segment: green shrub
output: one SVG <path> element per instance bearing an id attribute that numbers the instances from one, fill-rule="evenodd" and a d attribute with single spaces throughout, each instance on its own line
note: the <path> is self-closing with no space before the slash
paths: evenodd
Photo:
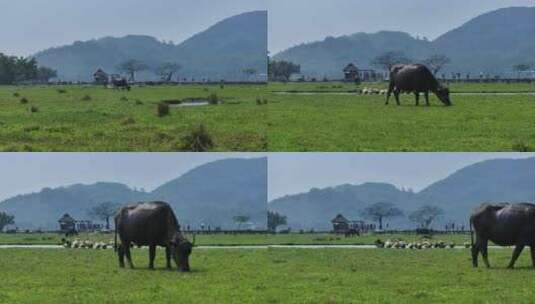
<path id="1" fill-rule="evenodd" d="M 64 89 L 57 89 L 57 92 L 60 94 L 64 94 L 68 92 Z"/>
<path id="2" fill-rule="evenodd" d="M 30 102 L 29 101 L 26 97 L 24 97 L 20 99 L 20 103 L 22 104 L 26 104 Z"/>
<path id="3" fill-rule="evenodd" d="M 33 106 L 33 105 L 29 107 L 29 112 L 32 113 L 37 113 L 39 110 L 37 106 Z"/>
<path id="4" fill-rule="evenodd" d="M 91 101 L 92 99 L 93 98 L 89 95 L 84 95 L 86 96 L 83 96 L 81 100 L 84 101 Z"/>
<path id="5" fill-rule="evenodd" d="M 534 148 L 533 150 L 530 146 L 523 142 L 518 142 L 514 144 L 513 143 L 512 149 L 513 151 L 520 152 L 531 152 L 535 150 Z"/>
<path id="6" fill-rule="evenodd" d="M 208 98 L 207 97 L 209 104 L 214 105 L 218 105 L 220 102 L 220 100 L 217 94 L 215 93 L 211 93 L 213 94 L 210 94 Z"/>
<path id="7" fill-rule="evenodd" d="M 125 119 L 120 123 L 123 125 L 128 125 L 135 124 L 136 122 L 134 118 L 130 117 Z"/>
<path id="8" fill-rule="evenodd" d="M 157 116 L 160 117 L 164 117 L 170 114 L 170 108 L 169 104 L 163 103 L 159 103 L 157 107 Z"/>
<path id="9" fill-rule="evenodd" d="M 185 151 L 196 152 L 206 152 L 214 148 L 214 144 L 211 136 L 208 132 L 203 124 L 201 124 L 196 128 L 192 130 L 186 135 L 182 139 L 183 144 L 181 150 Z"/>

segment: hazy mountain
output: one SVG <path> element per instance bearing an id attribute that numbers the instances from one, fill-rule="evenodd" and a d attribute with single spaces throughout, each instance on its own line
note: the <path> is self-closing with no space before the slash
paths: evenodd
<path id="1" fill-rule="evenodd" d="M 386 184 L 345 185 L 332 188 L 320 189 L 314 189 L 307 193 L 287 196 L 270 202 L 268 208 L 288 216 L 289 225 L 296 229 L 306 228 L 331 229 L 330 220 L 340 213 L 351 219 L 360 219 L 359 211 L 371 204 L 378 202 L 393 202 L 407 214 L 425 204 L 440 206 L 446 212 L 442 220 L 460 223 L 466 223 L 471 210 L 477 205 L 484 202 L 535 202 L 535 158 L 516 160 L 492 160 L 479 163 L 463 168 L 446 178 L 431 185 L 417 194 L 399 189 L 392 185 Z M 405 226 L 409 224 L 406 219 L 394 222 L 399 225 Z"/>
<path id="2" fill-rule="evenodd" d="M 92 80 L 92 75 L 99 67 L 108 72 L 117 72 L 116 68 L 120 63 L 130 59 L 139 60 L 150 66 L 152 70 L 164 62 L 179 62 L 184 68 L 179 72 L 180 78 L 209 78 L 213 80 L 243 80 L 247 78 L 242 71 L 246 68 L 254 68 L 261 74 L 265 74 L 267 67 L 267 11 L 254 11 L 225 19 L 206 30 L 197 34 L 178 45 L 162 42 L 150 36 L 132 35 L 119 38 L 108 37 L 89 41 L 78 41 L 71 45 L 48 49 L 34 55 L 41 65 L 50 67 L 58 70 L 59 78 L 66 80 L 80 80 L 87 81 Z M 155 72 L 148 71 L 139 74 L 138 79 L 157 79 Z"/>
<path id="3" fill-rule="evenodd" d="M 139 192 L 119 183 L 98 183 L 91 185 L 75 185 L 53 189 L 47 188 L 37 193 L 20 195 L 0 202 L 0 209 L 14 215 L 17 226 L 23 228 L 57 229 L 57 221 L 64 213 L 68 213 L 77 219 L 88 219 L 87 211 L 92 207 L 100 203 L 108 201 L 124 204 L 141 201 L 156 200 L 162 200 L 171 203 L 180 221 L 185 225 L 189 224 L 193 227 L 197 227 L 202 223 L 213 228 L 218 226 L 229 229 L 235 228 L 232 217 L 238 215 L 248 215 L 257 229 L 266 227 L 267 177 L 267 161 L 264 157 L 260 159 L 230 159 L 217 161 L 200 166 L 150 192 Z"/>
<path id="4" fill-rule="evenodd" d="M 316 76 L 342 77 L 342 68 L 350 62 L 356 62 L 360 68 L 369 68 L 371 62 L 376 56 L 388 51 L 402 51 L 410 58 L 416 61 L 420 61 L 432 54 L 444 54 L 451 58 L 452 62 L 445 68 L 444 72 L 471 72 L 474 77 L 481 72 L 490 73 L 498 73 L 511 71 L 513 65 L 521 63 L 528 63 L 535 64 L 535 42 L 532 38 L 535 33 L 535 7 L 517 7 L 502 9 L 488 13 L 475 18 L 460 27 L 449 32 L 432 41 L 412 37 L 408 34 L 399 32 L 381 32 L 373 34 L 359 33 L 347 36 L 335 37 L 328 37 L 323 41 L 304 44 L 291 48 L 275 55 L 274 58 L 288 60 L 302 65 L 302 70 L 304 74 Z"/>
<path id="5" fill-rule="evenodd" d="M 359 215 L 360 211 L 372 203 L 385 201 L 392 202 L 402 205 L 416 198 L 413 193 L 399 190 L 394 186 L 389 184 L 371 183 L 359 185 L 343 185 L 335 187 L 322 189 L 313 189 L 306 193 L 283 197 L 270 202 L 268 209 L 274 211 L 284 214 L 288 219 L 288 225 L 295 229 L 307 229 L 311 228 L 320 229 L 331 229 L 330 221 L 338 214 L 342 214 L 351 219 L 356 219 Z"/>

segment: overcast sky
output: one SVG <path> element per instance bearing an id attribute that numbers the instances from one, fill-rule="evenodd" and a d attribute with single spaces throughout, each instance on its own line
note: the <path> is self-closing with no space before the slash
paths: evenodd
<path id="1" fill-rule="evenodd" d="M 535 6 L 535 0 L 450 0 L 446 1 L 434 0 L 372 0 L 268 0 L 269 19 L 269 50 L 274 53 L 300 43 L 321 40 L 328 36 L 337 36 L 359 32 L 374 32 L 382 30 L 389 30 L 404 31 L 413 35 L 426 36 L 431 40 L 452 29 L 460 26 L 471 19 L 483 13 L 500 8 L 514 6 Z"/>
<path id="2" fill-rule="evenodd" d="M 131 187 L 141 188 L 150 191 L 200 165 L 220 159 L 231 158 L 241 158 L 262 157 L 262 154 L 242 153 L 108 153 L 0 153 L 0 201 L 15 195 L 39 191 L 45 187 L 56 187 L 80 183 L 87 184 L 98 182 L 117 182 L 125 184 Z"/>
<path id="3" fill-rule="evenodd" d="M 46 186 L 52 188 L 79 183 L 88 184 L 102 181 L 123 183 L 131 187 L 141 188 L 150 191 L 200 165 L 220 159 L 233 158 L 247 158 L 268 156 L 268 194 L 270 200 L 289 194 L 294 194 L 308 191 L 312 188 L 322 188 L 344 184 L 359 184 L 367 182 L 382 182 L 391 183 L 399 187 L 411 188 L 418 191 L 468 165 L 487 159 L 535 157 L 535 153 L 0 153 L 0 201 L 15 195 L 39 191 Z"/>
<path id="4" fill-rule="evenodd" d="M 29 55 L 46 48 L 68 44 L 78 40 L 82 41 L 107 36 L 122 36 L 130 34 L 140 34 L 153 36 L 161 40 L 180 42 L 228 17 L 250 11 L 259 10 L 265 10 L 265 0 L 107 0 L 76 1 L 70 0 L 0 0 L 0 52 L 16 55 Z"/>
<path id="5" fill-rule="evenodd" d="M 0 0 L 0 52 L 16 55 L 28 55 L 49 47 L 69 44 L 77 40 L 85 40 L 107 36 L 123 36 L 129 34 L 142 34 L 149 35 L 162 39 L 180 42 L 201 31 L 221 20 L 234 15 L 253 10 L 269 10 L 269 49 L 273 53 L 303 42 L 321 40 L 330 35 L 336 36 L 358 32 L 375 32 L 381 30 L 399 30 L 430 38 L 434 38 L 485 12 L 504 7 L 515 6 L 535 6 L 535 0 L 450 0 L 446 1 L 414 0 L 399 1 L 389 0 L 190 0 L 99 0 L 83 1 L 61 0 Z"/>
<path id="6" fill-rule="evenodd" d="M 399 187 L 411 188 L 416 191 L 421 190 L 432 183 L 444 178 L 464 167 L 484 160 L 502 158 L 520 158 L 535 157 L 535 153 L 298 153 L 282 153 L 269 155 L 268 169 L 269 201 L 288 194 L 307 192 L 312 188 L 322 188 L 344 184 L 360 184 L 368 182 L 384 182 L 393 184 Z"/>

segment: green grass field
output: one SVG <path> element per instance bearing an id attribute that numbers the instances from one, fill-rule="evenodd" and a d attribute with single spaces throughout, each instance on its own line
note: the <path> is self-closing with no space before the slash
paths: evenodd
<path id="1" fill-rule="evenodd" d="M 234 235 L 216 234 L 200 234 L 196 235 L 196 245 L 224 246 L 255 245 L 372 245 L 378 239 L 384 241 L 389 240 L 402 240 L 408 243 L 423 240 L 424 236 L 413 234 L 364 234 L 360 236 L 350 237 L 347 238 L 342 235 L 323 233 L 314 234 L 306 233 L 303 234 L 293 233 L 291 234 L 238 234 Z M 4 234 L 0 233 L 0 245 L 53 245 L 60 244 L 64 235 L 52 233 L 30 234 Z M 442 234 L 432 236 L 431 240 L 436 242 L 441 241 L 448 242 L 453 242 L 459 245 L 470 241 L 470 234 Z M 70 240 L 78 239 L 96 242 L 108 242 L 113 241 L 114 234 L 93 234 L 83 233 L 77 236 L 69 237 Z M 192 239 L 192 235 L 186 233 L 187 238 Z"/>
<path id="2" fill-rule="evenodd" d="M 510 258 L 511 250 L 499 249 L 489 251 L 489 259 L 494 268 L 489 270 L 482 268 L 472 269 L 469 250 L 453 250 L 443 249 L 416 251 L 387 249 L 379 250 L 375 249 L 363 250 L 329 249 L 306 250 L 300 249 L 277 249 L 272 254 L 272 271 L 279 274 L 279 279 L 271 282 L 273 288 L 279 290 L 278 301 L 286 303 L 532 303 L 535 291 L 532 287 L 532 280 L 535 271 L 532 267 L 527 250 L 517 262 L 517 270 L 505 270 Z"/>
<path id="3" fill-rule="evenodd" d="M 366 88 L 388 89 L 388 82 L 369 83 L 363 83 L 357 87 L 354 83 L 338 82 L 292 82 L 290 83 L 270 83 L 269 88 L 270 91 L 283 92 L 353 92 L 358 88 Z M 451 83 L 447 85 L 452 93 L 504 93 L 535 92 L 535 82 L 531 83 L 474 83 L 460 82 L 458 83 Z"/>
<path id="4" fill-rule="evenodd" d="M 267 106 L 257 105 L 256 100 L 266 98 L 265 85 L 240 86 L 229 85 L 223 86 L 186 85 L 177 86 L 133 87 L 131 92 L 108 89 L 98 86 L 40 86 L 0 87 L 0 151 L 44 151 L 48 152 L 93 151 L 103 152 L 108 151 L 140 151 L 144 152 L 157 151 L 180 151 L 184 149 L 184 137 L 203 124 L 214 141 L 213 151 L 265 151 L 267 146 L 266 122 Z M 194 107 L 171 108 L 170 115 L 160 118 L 157 114 L 157 105 L 164 100 L 181 100 L 189 98 L 205 98 L 214 93 L 223 100 L 223 104 Z"/>
<path id="5" fill-rule="evenodd" d="M 220 234 L 197 234 L 195 238 L 196 245 L 224 246 L 243 245 L 267 245 L 267 239 L 266 235 L 258 234 L 238 234 L 234 235 Z M 17 234 L 6 234 L 0 233 L 0 245 L 55 245 L 60 244 L 65 235 L 55 233 L 25 234 L 21 233 Z M 114 240 L 114 234 L 88 233 L 82 233 L 78 235 L 67 238 L 71 240 L 77 239 L 85 241 L 86 240 L 96 242 L 109 242 Z M 192 240 L 192 234 L 185 233 L 186 237 Z"/>
<path id="6" fill-rule="evenodd" d="M 132 252 L 134 263 L 138 269 L 120 269 L 113 250 L 102 251 L 88 250 L 39 250 L 8 249 L 0 251 L 0 268 L 2 272 L 2 278 L 0 290 L 0 303 L 180 303 L 264 303 L 276 295 L 278 291 L 269 288 L 269 283 L 277 278 L 277 274 L 270 269 L 272 262 L 267 250 L 194 250 L 189 261 L 193 272 L 186 274 L 165 270 L 164 252 L 161 248 L 157 253 L 156 270 L 152 271 L 148 270 L 148 250 L 136 250 Z"/>
<path id="7" fill-rule="evenodd" d="M 192 272 L 186 274 L 165 270 L 162 250 L 158 251 L 155 271 L 147 270 L 148 250 L 134 249 L 133 257 L 136 270 L 120 269 L 114 251 L 70 250 L 5 249 L 0 251 L 0 268 L 2 272 L 2 282 L 0 290 L 0 303 L 247 303 L 527 303 L 531 303 L 535 293 L 531 284 L 534 272 L 527 251 L 519 259 L 515 270 L 505 270 L 512 250 L 502 249 L 491 249 L 489 253 L 492 269 L 472 269 L 469 250 L 459 249 L 407 250 L 385 249 L 322 249 L 204 250 L 198 249 L 193 251 L 190 261 Z"/>
<path id="8" fill-rule="evenodd" d="M 271 245 L 373 245 L 377 239 L 379 239 L 384 242 L 387 240 L 401 240 L 407 243 L 423 241 L 426 237 L 421 235 L 400 233 L 396 234 L 364 234 L 360 236 L 350 237 L 345 237 L 344 235 L 328 234 L 301 234 L 294 233 L 290 234 L 271 234 L 267 236 L 266 242 Z M 438 242 L 442 241 L 448 243 L 452 242 L 461 247 L 466 242 L 470 242 L 470 234 L 441 234 L 439 235 L 433 235 L 429 240 L 433 242 Z"/>
<path id="9" fill-rule="evenodd" d="M 312 85 L 318 88 L 320 84 L 293 84 L 270 84 L 268 89 L 272 92 L 270 96 L 268 138 L 270 151 L 317 152 L 388 152 L 419 151 L 432 152 L 439 151 L 448 152 L 535 151 L 535 95 L 524 94 L 512 95 L 487 94 L 477 95 L 452 95 L 453 107 L 443 107 L 433 95 L 431 100 L 432 106 L 414 107 L 414 98 L 411 94 L 402 96 L 402 106 L 398 107 L 393 103 L 389 106 L 384 105 L 385 97 L 380 95 L 334 94 L 280 94 L 273 91 L 283 91 L 286 86 L 298 91 L 308 91 Z M 511 90 L 522 91 L 519 87 L 528 84 L 511 84 Z M 474 84 L 473 91 L 480 90 Z M 497 86 L 493 91 L 504 89 Z"/>

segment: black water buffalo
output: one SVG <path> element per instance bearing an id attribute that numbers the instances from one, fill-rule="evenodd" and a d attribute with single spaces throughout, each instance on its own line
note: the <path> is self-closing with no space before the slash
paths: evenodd
<path id="1" fill-rule="evenodd" d="M 508 267 L 513 268 L 516 261 L 525 246 L 529 246 L 531 250 L 531 256 L 533 265 L 535 268 L 535 204 L 523 203 L 519 204 L 498 204 L 494 205 L 488 204 L 484 204 L 475 209 L 470 219 L 471 228 L 475 229 L 476 241 L 472 240 L 472 260 L 474 268 L 478 266 L 478 254 L 481 252 L 486 267 L 490 267 L 488 260 L 488 242 L 489 240 L 500 246 L 515 246 L 512 257 Z"/>
<path id="2" fill-rule="evenodd" d="M 387 98 L 386 105 L 388 105 L 392 93 L 394 93 L 397 104 L 400 105 L 400 101 L 399 97 L 400 93 L 414 93 L 416 98 L 416 104 L 418 107 L 419 103 L 420 93 L 424 93 L 427 106 L 429 106 L 429 92 L 433 92 L 438 97 L 441 102 L 447 106 L 451 106 L 452 104 L 449 97 L 449 89 L 441 86 L 437 80 L 426 66 L 419 64 L 411 64 L 407 65 L 395 65 L 390 72 L 390 83 Z"/>
<path id="3" fill-rule="evenodd" d="M 126 79 L 124 78 L 117 79 L 113 78 L 112 81 L 113 86 L 118 89 L 121 89 L 129 91 L 131 90 L 131 87 Z"/>
<path id="4" fill-rule="evenodd" d="M 171 269 L 171 258 L 172 256 L 179 270 L 185 272 L 190 270 L 189 261 L 189 256 L 192 251 L 193 244 L 185 238 L 180 230 L 180 226 L 172 209 L 167 203 L 161 202 L 152 202 L 150 203 L 141 203 L 124 207 L 119 210 L 115 218 L 116 231 L 115 234 L 115 247 L 118 252 L 120 267 L 124 267 L 124 258 L 125 254 L 131 268 L 134 268 L 131 257 L 130 249 L 132 245 L 143 246 L 149 246 L 149 251 L 150 259 L 149 268 L 154 270 L 154 261 L 157 246 L 161 246 L 166 248 L 167 269 Z M 117 248 L 117 233 L 119 236 L 121 243 Z"/>

